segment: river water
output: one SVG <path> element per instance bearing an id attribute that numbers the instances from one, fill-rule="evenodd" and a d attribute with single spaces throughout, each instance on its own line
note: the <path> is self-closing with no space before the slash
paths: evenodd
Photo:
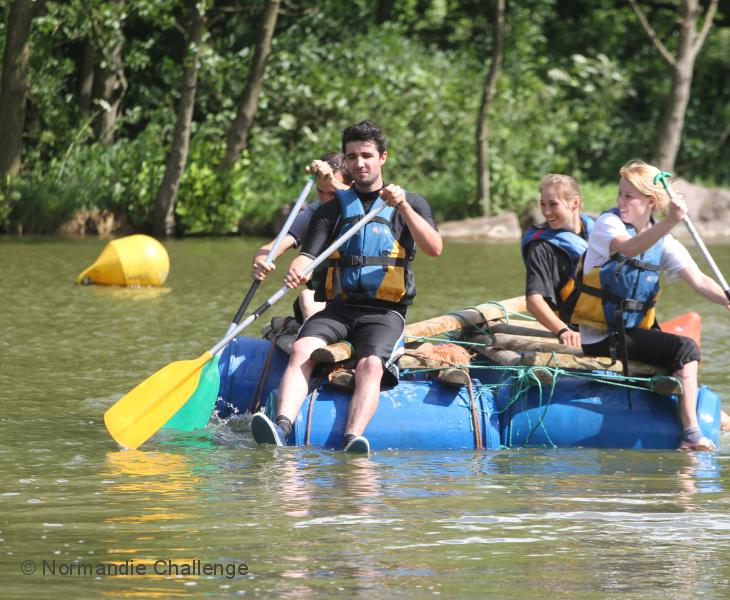
<path id="1" fill-rule="evenodd" d="M 102 251 L 102 240 L 0 239 L 0 572 L 3 598 L 200 597 L 397 597 L 584 598 L 726 598 L 730 575 L 730 435 L 717 453 L 572 449 L 439 452 L 378 452 L 369 459 L 320 450 L 255 448 L 243 424 L 210 427 L 194 434 L 161 432 L 136 451 L 121 451 L 109 437 L 102 422 L 102 412 L 138 383 L 169 362 L 196 357 L 222 337 L 249 284 L 247 265 L 259 240 L 201 239 L 167 242 L 172 268 L 165 289 L 129 289 L 73 286 L 72 281 Z M 408 319 L 412 321 L 523 293 L 523 274 L 517 244 L 448 243 L 441 259 L 417 258 L 419 295 Z M 730 378 L 726 353 L 730 313 L 703 300 L 681 283 L 668 286 L 660 304 L 660 319 L 696 309 L 704 318 L 702 380 L 719 392 L 730 409 Z M 730 273 L 730 245 L 710 247 L 723 272 Z M 262 300 L 279 288 L 280 274 L 258 292 Z M 288 314 L 290 297 L 271 309 L 271 316 Z M 255 335 L 267 319 L 253 325 Z"/>

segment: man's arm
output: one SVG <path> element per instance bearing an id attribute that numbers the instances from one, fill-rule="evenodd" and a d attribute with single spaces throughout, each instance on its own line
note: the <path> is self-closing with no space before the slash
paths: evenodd
<path id="1" fill-rule="evenodd" d="M 379 192 L 385 202 L 396 209 L 402 217 L 410 232 L 418 248 L 430 256 L 436 257 L 440 255 L 443 249 L 443 242 L 440 234 L 425 218 L 416 211 L 406 199 L 405 190 L 391 183 Z"/>
<path id="2" fill-rule="evenodd" d="M 274 261 L 285 252 L 296 245 L 296 240 L 290 235 L 286 235 L 282 241 L 277 251 L 276 256 L 272 257 L 272 263 L 266 263 L 266 257 L 273 246 L 275 239 L 258 249 L 253 258 L 252 271 L 252 278 L 262 281 L 266 278 L 269 273 L 275 270 L 275 266 Z"/>

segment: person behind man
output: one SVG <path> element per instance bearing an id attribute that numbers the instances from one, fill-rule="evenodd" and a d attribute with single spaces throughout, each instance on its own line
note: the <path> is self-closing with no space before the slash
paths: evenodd
<path id="1" fill-rule="evenodd" d="M 251 421 L 251 430 L 256 443 L 284 445 L 307 394 L 309 379 L 315 365 L 310 356 L 315 349 L 346 339 L 353 345 L 357 359 L 355 371 L 355 389 L 350 402 L 344 433 L 343 447 L 346 451 L 369 453 L 369 444 L 363 434 L 377 408 L 381 384 L 397 385 L 397 371 L 394 364 L 396 345 L 401 343 L 407 310 L 416 293 L 414 276 L 411 267 L 417 247 L 433 258 L 442 252 L 442 241 L 427 201 L 421 196 L 405 191 L 397 185 L 384 183 L 382 169 L 388 157 L 385 136 L 375 124 L 366 120 L 346 128 L 342 135 L 342 146 L 348 171 L 355 181 L 350 189 L 336 192 L 335 201 L 320 206 L 314 216 L 300 255 L 292 262 L 283 282 L 292 289 L 307 281 L 302 272 L 326 247 L 329 241 L 342 235 L 368 212 L 385 203 L 389 206 L 330 257 L 326 277 L 317 287 L 316 300 L 328 301 L 324 309 L 311 317 L 300 330 L 280 385 L 276 420 L 275 424 L 262 413 L 255 414 Z"/>
<path id="2" fill-rule="evenodd" d="M 539 187 L 540 197 L 539 206 L 545 222 L 541 225 L 527 229 L 522 241 L 522 253 L 526 269 L 526 304 L 529 311 L 540 323 L 557 336 L 561 344 L 580 347 L 580 334 L 570 326 L 572 279 L 579 259 L 588 246 L 588 237 L 594 222 L 592 217 L 581 214 L 582 198 L 578 184 L 571 176 L 556 174 L 548 174 L 541 181 Z"/>
<path id="3" fill-rule="evenodd" d="M 321 156 L 319 160 L 313 160 L 306 169 L 308 173 L 317 174 L 315 183 L 317 196 L 317 200 L 304 207 L 296 217 L 273 258 L 271 263 L 266 263 L 266 257 L 276 241 L 272 240 L 258 249 L 253 257 L 252 272 L 252 278 L 262 281 L 275 269 L 274 261 L 290 248 L 300 247 L 307 233 L 312 217 L 319 206 L 334 199 L 335 191 L 339 189 L 346 189 L 352 184 L 352 179 L 346 169 L 344 155 L 340 152 L 330 152 Z M 301 324 L 313 314 L 324 308 L 324 303 L 314 301 L 314 289 L 305 289 L 299 295 L 293 306 L 296 320 Z"/>
<path id="4" fill-rule="evenodd" d="M 637 160 L 626 164 L 618 171 L 620 176 L 617 207 L 605 212 L 598 218 L 590 236 L 582 273 L 576 275 L 576 284 L 580 292 L 573 314 L 573 320 L 579 324 L 584 354 L 595 356 L 610 356 L 620 349 L 622 359 L 636 360 L 666 368 L 681 380 L 684 389 L 679 400 L 679 418 L 682 430 L 679 450 L 708 450 L 714 447 L 713 442 L 702 435 L 697 418 L 697 395 L 700 352 L 693 339 L 652 328 L 655 322 L 654 305 L 659 292 L 659 271 L 666 271 L 668 281 L 682 278 L 700 295 L 729 309 L 728 301 L 720 286 L 701 271 L 684 246 L 668 232 L 687 215 L 687 204 L 679 195 L 671 199 L 656 178 L 661 171 L 656 167 Z M 655 221 L 654 214 L 658 210 L 667 210 L 664 219 Z"/>

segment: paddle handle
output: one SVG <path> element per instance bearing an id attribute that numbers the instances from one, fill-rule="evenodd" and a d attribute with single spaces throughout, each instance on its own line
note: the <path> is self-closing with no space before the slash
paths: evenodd
<path id="1" fill-rule="evenodd" d="M 384 209 L 388 206 L 384 201 L 381 205 L 373 209 L 350 229 L 328 247 L 311 263 L 302 271 L 302 275 L 309 275 L 333 253 L 338 249 L 346 242 L 360 231 L 365 225 L 371 221 Z M 274 304 L 291 289 L 284 285 L 242 322 L 229 331 L 226 336 L 208 351 L 213 355 L 223 348 L 235 337 L 259 317 L 264 312 Z"/>
<path id="2" fill-rule="evenodd" d="M 313 173 L 308 179 L 307 182 L 299 195 L 286 220 L 276 237 L 272 246 L 267 255 L 265 262 L 271 264 L 276 257 L 278 250 L 282 243 L 296 217 L 300 211 L 309 194 L 316 177 Z M 227 333 L 230 333 L 240 321 L 261 282 L 260 280 L 255 280 L 251 285 L 244 299 L 237 311 L 229 328 Z"/>
<path id="3" fill-rule="evenodd" d="M 703 242 L 689 217 L 685 216 L 683 221 L 698 248 L 708 263 L 716 279 L 722 288 L 729 302 L 730 302 L 730 289 L 727 283 L 710 253 Z"/>
<path id="4" fill-rule="evenodd" d="M 714 260 L 693 224 L 689 216 L 685 215 L 682 220 L 698 248 L 708 263 L 715 277 L 726 296 L 730 303 L 730 289 L 726 281 Z M 661 182 L 670 199 L 674 200 L 674 195 L 667 181 L 668 173 L 661 172 L 657 177 Z"/>

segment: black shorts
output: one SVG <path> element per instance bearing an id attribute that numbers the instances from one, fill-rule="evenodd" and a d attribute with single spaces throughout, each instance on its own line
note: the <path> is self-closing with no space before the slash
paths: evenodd
<path id="1" fill-rule="evenodd" d="M 305 337 L 316 337 L 329 344 L 346 340 L 353 346 L 356 357 L 360 359 L 369 356 L 376 356 L 381 359 L 385 368 L 382 383 L 390 388 L 398 383 L 398 372 L 396 361 L 403 351 L 403 334 L 405 322 L 403 316 L 394 310 L 335 302 L 327 304 L 323 310 L 311 316 L 305 323 L 299 332 L 298 339 Z"/>
<path id="2" fill-rule="evenodd" d="M 644 329 L 637 328 L 626 330 L 626 339 L 628 358 L 634 360 L 665 368 L 674 373 L 690 362 L 700 360 L 700 352 L 695 342 L 690 338 L 661 331 L 657 329 Z M 583 352 L 590 356 L 610 356 L 610 337 L 596 343 L 582 345 Z M 621 360 L 621 351 L 619 347 L 617 358 Z"/>

